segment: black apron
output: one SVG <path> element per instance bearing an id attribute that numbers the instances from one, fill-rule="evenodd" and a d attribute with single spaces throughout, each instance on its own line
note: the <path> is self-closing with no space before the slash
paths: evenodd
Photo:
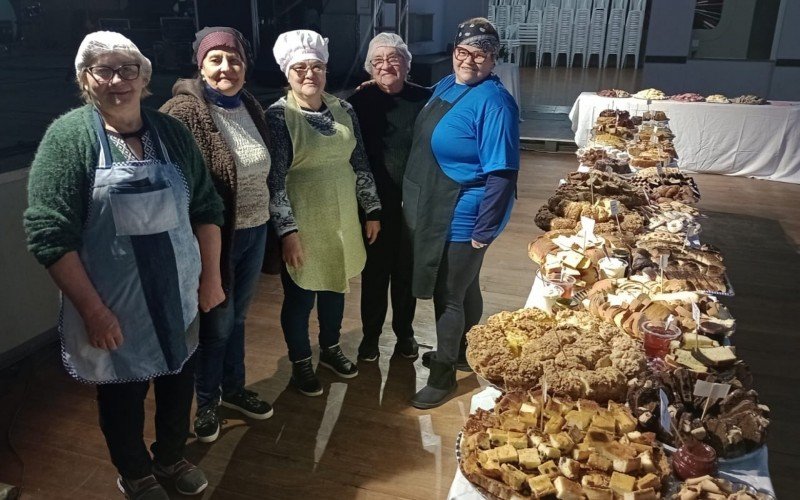
<path id="1" fill-rule="evenodd" d="M 434 130 L 440 121 L 473 87 L 468 87 L 452 104 L 437 97 L 433 98 L 419 114 L 415 123 L 413 141 L 404 176 L 402 189 L 404 218 L 408 224 L 413 250 L 412 294 L 419 299 L 428 299 L 432 297 L 440 264 L 449 233 L 455 208 L 462 186 L 445 174 L 438 163 L 432 150 L 431 142 Z"/>

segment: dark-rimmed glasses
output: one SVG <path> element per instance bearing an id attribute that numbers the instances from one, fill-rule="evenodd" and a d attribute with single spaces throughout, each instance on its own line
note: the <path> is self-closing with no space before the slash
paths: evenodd
<path id="1" fill-rule="evenodd" d="M 313 75 L 319 75 L 325 73 L 327 69 L 326 65 L 322 64 L 311 64 L 313 65 L 298 64 L 290 67 L 290 69 L 296 73 L 300 77 L 305 77 L 310 70 Z"/>
<path id="2" fill-rule="evenodd" d="M 109 83 L 114 77 L 114 75 L 119 75 L 120 79 L 128 81 L 134 80 L 139 77 L 141 65 L 137 63 L 138 64 L 124 64 L 115 69 L 108 66 L 93 66 L 86 69 L 87 72 L 99 83 Z"/>
<path id="3" fill-rule="evenodd" d="M 476 64 L 480 64 L 484 62 L 488 56 L 488 54 L 481 51 L 471 52 L 465 49 L 458 47 L 454 48 L 454 56 L 457 60 L 462 62 L 465 61 L 469 58 Z"/>

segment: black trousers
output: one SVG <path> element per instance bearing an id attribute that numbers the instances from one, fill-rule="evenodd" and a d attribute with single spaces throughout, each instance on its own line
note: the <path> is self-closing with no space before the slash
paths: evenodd
<path id="1" fill-rule="evenodd" d="M 309 334 L 309 320 L 316 300 L 318 321 L 320 329 L 319 338 L 319 344 L 321 348 L 331 347 L 339 343 L 341 327 L 344 310 L 344 293 L 328 291 L 313 291 L 304 289 L 297 285 L 289 275 L 284 264 L 281 271 L 281 277 L 284 293 L 284 297 L 280 317 L 282 329 L 289 353 L 290 361 L 295 362 L 303 360 L 312 356 Z"/>
<path id="2" fill-rule="evenodd" d="M 393 217 L 383 217 L 381 230 L 377 239 L 371 246 L 365 242 L 367 257 L 366 265 L 362 272 L 361 309 L 362 328 L 365 340 L 377 343 L 385 322 L 388 306 L 388 296 L 391 295 L 392 311 L 392 328 L 398 340 L 414 338 L 414 331 L 412 325 L 415 313 L 416 301 L 411 292 L 411 283 L 413 256 L 412 245 L 402 218 L 402 212 Z"/>
<path id="3" fill-rule="evenodd" d="M 436 322 L 437 343 L 436 356 L 438 361 L 454 364 L 458 358 L 460 348 L 464 345 L 466 332 L 479 322 L 482 314 L 483 304 L 479 280 L 480 271 L 487 247 L 476 249 L 472 247 L 471 242 L 449 242 L 445 247 L 436 282 L 433 297 Z"/>
<path id="4" fill-rule="evenodd" d="M 189 435 L 191 406 L 194 393 L 195 354 L 185 363 L 181 373 L 153 378 L 152 383 L 154 388 L 156 405 L 155 423 L 156 439 L 151 448 L 153 455 L 152 459 L 143 440 L 143 432 L 145 420 L 144 401 L 150 386 L 150 381 L 97 385 L 97 397 L 101 429 L 105 437 L 112 461 L 121 476 L 127 479 L 139 479 L 152 474 L 152 460 L 169 467 L 182 458 L 186 441 Z"/>

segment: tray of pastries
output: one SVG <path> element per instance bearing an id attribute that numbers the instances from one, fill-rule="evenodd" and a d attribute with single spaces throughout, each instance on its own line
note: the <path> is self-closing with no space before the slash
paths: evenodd
<path id="1" fill-rule="evenodd" d="M 641 323 L 646 320 L 655 321 L 665 321 L 672 315 L 678 327 L 683 331 L 695 330 L 698 326 L 692 317 L 692 303 L 697 304 L 700 314 L 700 321 L 705 329 L 727 333 L 735 330 L 735 321 L 726 307 L 713 297 L 697 292 L 661 292 L 657 281 L 649 281 L 639 275 L 629 278 L 599 280 L 589 289 L 587 298 L 584 302 L 589 312 L 609 323 L 615 324 L 633 338 L 642 338 Z"/>
<path id="2" fill-rule="evenodd" d="M 653 281 L 659 281 L 659 287 L 665 292 L 688 291 L 700 291 L 713 294 L 732 296 L 734 291 L 728 279 L 722 255 L 715 249 L 707 245 L 703 245 L 697 248 L 679 243 L 661 239 L 655 240 L 644 237 L 637 242 L 633 251 L 630 269 L 631 275 L 642 275 Z M 661 255 L 667 255 L 667 265 L 663 270 L 659 266 Z M 662 277 L 662 270 L 664 281 L 660 281 Z"/>
<path id="3" fill-rule="evenodd" d="M 513 391 L 500 396 L 492 410 L 479 409 L 468 417 L 459 440 L 459 466 L 463 474 L 487 499 L 518 499 L 556 497 L 560 499 L 607 499 L 629 497 L 643 500 L 659 498 L 659 494 L 670 477 L 670 467 L 663 450 L 652 433 L 636 431 L 636 420 L 624 405 L 612 402 L 603 406 L 593 401 L 554 395 L 544 398 L 542 391 Z"/>
<path id="4" fill-rule="evenodd" d="M 670 445 L 680 444 L 674 435 L 676 428 L 682 439 L 696 439 L 714 448 L 719 458 L 732 459 L 752 452 L 765 444 L 768 435 L 770 409 L 759 401 L 757 392 L 752 389 L 752 377 L 746 365 L 740 361 L 713 373 L 698 374 L 687 368 L 680 368 L 655 372 L 631 381 L 627 401 L 641 428 L 656 433 L 660 442 Z M 724 398 L 711 402 L 706 410 L 706 398 L 694 396 L 694 388 L 698 378 L 710 382 L 731 384 L 731 390 Z M 661 425 L 661 390 L 666 396 L 672 429 L 664 429 Z"/>
<path id="5" fill-rule="evenodd" d="M 467 360 L 475 372 L 491 383 L 506 389 L 529 389 L 542 385 L 574 398 L 584 398 L 602 402 L 610 400 L 623 400 L 627 391 L 627 381 L 646 370 L 645 357 L 640 345 L 614 325 L 609 324 L 585 311 L 561 310 L 553 317 L 535 309 L 524 309 L 513 312 L 501 312 L 490 317 L 485 324 L 477 325 L 468 332 Z"/>
<path id="6" fill-rule="evenodd" d="M 668 98 L 663 91 L 653 88 L 647 88 L 649 89 L 644 89 L 632 95 L 634 98 L 646 100 L 663 100 Z"/>
<path id="7" fill-rule="evenodd" d="M 690 92 L 688 93 L 677 94 L 670 97 L 671 101 L 672 100 L 683 102 L 703 102 L 707 99 L 699 94 Z"/>
<path id="8" fill-rule="evenodd" d="M 612 98 L 627 98 L 632 97 L 630 93 L 624 90 L 618 89 L 605 89 L 597 92 L 597 96 Z"/>
<path id="9" fill-rule="evenodd" d="M 762 105 L 769 104 L 769 101 L 761 97 L 755 95 L 749 94 L 745 94 L 747 95 L 742 95 L 735 98 L 731 99 L 731 102 L 737 104 L 758 105 Z"/>
<path id="10" fill-rule="evenodd" d="M 671 497 L 672 500 L 774 500 L 774 496 L 767 492 L 759 491 L 751 486 L 744 483 L 730 481 L 706 475 L 695 478 L 689 479 L 678 486 L 677 490 Z"/>
<path id="11" fill-rule="evenodd" d="M 711 103 L 728 104 L 732 102 L 725 96 L 721 94 L 714 94 L 706 97 L 706 102 Z"/>

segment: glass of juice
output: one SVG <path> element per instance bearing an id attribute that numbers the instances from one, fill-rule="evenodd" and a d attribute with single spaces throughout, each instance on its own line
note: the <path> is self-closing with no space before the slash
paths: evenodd
<path id="1" fill-rule="evenodd" d="M 544 283 L 556 287 L 560 287 L 563 291 L 561 298 L 566 299 L 572 299 L 576 278 L 573 276 L 556 272 L 557 273 L 545 275 L 543 278 Z"/>
<path id="2" fill-rule="evenodd" d="M 654 358 L 663 359 L 669 352 L 670 342 L 679 338 L 682 334 L 677 325 L 673 323 L 668 330 L 664 321 L 646 321 L 642 323 L 640 328 L 644 334 L 644 349 L 647 358 Z"/>

